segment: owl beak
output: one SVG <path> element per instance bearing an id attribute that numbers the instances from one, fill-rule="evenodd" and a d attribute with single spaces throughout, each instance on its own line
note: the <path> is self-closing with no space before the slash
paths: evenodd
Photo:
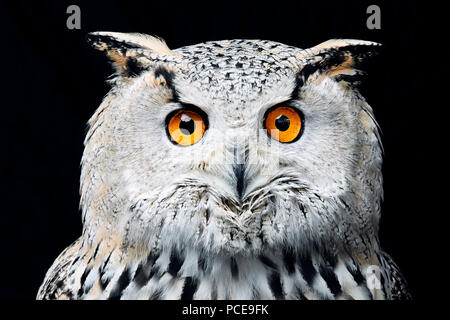
<path id="1" fill-rule="evenodd" d="M 248 147 L 247 145 L 243 147 L 235 146 L 233 150 L 234 160 L 232 166 L 234 176 L 233 179 L 235 184 L 235 188 L 239 203 L 242 204 L 242 199 L 248 183 L 247 175 L 248 157 Z"/>
<path id="2" fill-rule="evenodd" d="M 236 164 L 234 165 L 233 166 L 233 172 L 235 176 L 236 186 L 236 192 L 238 196 L 240 204 L 242 201 L 242 196 L 246 186 L 245 171 L 245 165 L 243 164 Z"/>

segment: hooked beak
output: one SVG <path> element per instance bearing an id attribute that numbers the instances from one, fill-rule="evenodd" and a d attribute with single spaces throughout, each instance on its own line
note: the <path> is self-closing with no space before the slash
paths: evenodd
<path id="1" fill-rule="evenodd" d="M 247 172 L 249 153 L 247 144 L 244 146 L 234 146 L 233 151 L 233 158 L 232 171 L 234 175 L 233 179 L 235 183 L 235 188 L 238 200 L 241 205 L 243 196 L 248 184 L 248 177 Z"/>

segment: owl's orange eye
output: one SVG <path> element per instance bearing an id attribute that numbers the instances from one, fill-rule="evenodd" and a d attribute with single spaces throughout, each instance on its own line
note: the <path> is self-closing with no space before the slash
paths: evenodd
<path id="1" fill-rule="evenodd" d="M 183 109 L 177 111 L 169 116 L 167 120 L 167 131 L 171 141 L 175 143 L 183 146 L 187 146 L 192 145 L 199 141 L 203 136 L 205 132 L 206 128 L 206 115 L 202 114 L 202 112 L 189 109 Z"/>
<path id="2" fill-rule="evenodd" d="M 303 123 L 303 115 L 296 109 L 291 107 L 285 106 L 279 106 L 268 110 L 265 117 L 264 124 L 265 128 L 270 136 L 274 139 L 280 142 L 285 143 L 293 142 L 297 140 L 300 136 L 302 131 Z"/>

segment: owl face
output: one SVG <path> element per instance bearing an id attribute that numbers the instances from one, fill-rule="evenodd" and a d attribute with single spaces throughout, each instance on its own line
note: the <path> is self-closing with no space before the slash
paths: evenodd
<path id="1" fill-rule="evenodd" d="M 381 195 L 381 152 L 377 128 L 371 109 L 353 87 L 361 62 L 377 47 L 374 43 L 352 40 L 332 40 L 307 50 L 303 50 L 270 41 L 238 40 L 203 43 L 171 51 L 160 40 L 144 35 L 109 33 L 93 33 L 90 38 L 91 44 L 108 54 L 117 72 L 112 89 L 90 121 L 90 129 L 86 139 L 81 182 L 84 234 L 90 241 L 106 235 L 115 238 L 119 245 L 133 247 L 193 249 L 215 254 L 249 255 L 276 248 L 306 249 L 311 248 L 365 250 L 365 244 L 376 239 Z"/>

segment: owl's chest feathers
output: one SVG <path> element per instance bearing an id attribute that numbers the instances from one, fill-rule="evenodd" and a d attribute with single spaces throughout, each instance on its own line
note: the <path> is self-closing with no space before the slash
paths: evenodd
<path id="1" fill-rule="evenodd" d="M 282 255 L 284 256 L 264 255 L 257 257 L 232 257 L 218 256 L 210 258 L 191 252 L 183 256 L 172 254 L 151 254 L 145 259 L 128 263 L 125 267 L 114 263 L 114 253 L 96 267 L 86 267 L 82 273 L 74 294 L 77 299 L 275 299 L 364 299 L 383 298 L 383 293 L 368 289 L 365 271 L 350 258 L 340 258 L 330 261 L 325 261 L 321 258 L 310 256 Z"/>

